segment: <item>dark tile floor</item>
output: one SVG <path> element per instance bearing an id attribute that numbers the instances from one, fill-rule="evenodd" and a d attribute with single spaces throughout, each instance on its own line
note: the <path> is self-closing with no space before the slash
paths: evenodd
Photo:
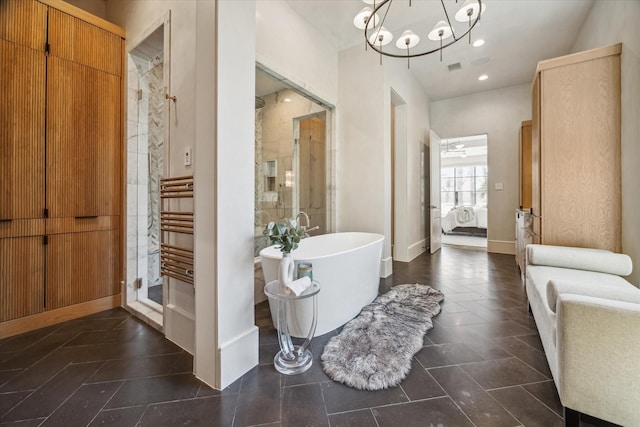
<path id="1" fill-rule="evenodd" d="M 260 327 L 260 364 L 224 391 L 214 391 L 192 376 L 192 357 L 122 309 L 115 309 L 0 341 L 0 425 L 33 426 L 168 426 L 187 425 L 210 426 L 447 426 L 562 426 L 562 411 L 532 318 L 527 314 L 525 298 L 513 257 L 445 247 L 435 255 L 423 255 L 410 263 L 394 263 L 394 276 L 381 281 L 381 293 L 396 284 L 417 282 L 432 285 L 446 293 L 442 309 L 424 340 L 424 348 L 416 355 L 410 375 L 396 388 L 375 392 L 358 391 L 330 381 L 322 370 L 318 359 L 324 345 L 336 331 L 314 339 L 312 348 L 316 361 L 310 370 L 298 376 L 283 376 L 273 369 L 272 359 L 278 347 L 266 304 L 257 306 L 256 321 Z M 582 421 L 583 426 L 610 425 L 590 418 Z"/>

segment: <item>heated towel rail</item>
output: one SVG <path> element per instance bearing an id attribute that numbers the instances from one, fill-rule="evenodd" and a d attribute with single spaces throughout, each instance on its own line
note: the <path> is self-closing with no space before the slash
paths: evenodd
<path id="1" fill-rule="evenodd" d="M 194 195 L 193 176 L 182 176 L 180 177 L 164 178 L 160 180 L 161 211 L 160 215 L 161 237 L 161 275 L 173 278 L 184 282 L 193 285 L 194 268 L 193 264 L 194 256 L 193 249 L 185 247 L 183 239 L 179 238 L 174 234 L 193 235 L 194 224 L 193 203 L 189 203 L 185 203 L 176 199 L 193 199 Z M 189 211 L 184 208 L 185 204 L 190 206 Z"/>

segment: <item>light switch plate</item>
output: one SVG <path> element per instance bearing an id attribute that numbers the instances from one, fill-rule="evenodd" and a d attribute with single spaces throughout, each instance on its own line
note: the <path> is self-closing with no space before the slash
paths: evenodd
<path id="1" fill-rule="evenodd" d="M 192 162 L 192 160 L 191 147 L 186 147 L 184 153 L 184 166 L 191 166 Z"/>

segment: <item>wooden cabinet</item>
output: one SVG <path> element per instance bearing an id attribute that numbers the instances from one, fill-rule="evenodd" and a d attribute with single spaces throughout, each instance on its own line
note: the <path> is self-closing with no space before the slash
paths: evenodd
<path id="1" fill-rule="evenodd" d="M 533 85 L 532 136 L 532 198 L 534 243 L 599 248 L 620 252 L 621 248 L 621 159 L 620 136 L 620 60 L 621 44 L 539 62 Z"/>
<path id="2" fill-rule="evenodd" d="M 123 110 L 123 30 L 58 0 L 1 0 L 0 6 L 0 90 L 6 98 L 0 111 L 0 323 L 0 338 L 5 336 L 106 308 L 104 304 L 90 304 L 79 311 L 76 306 L 120 293 L 121 267 L 121 187 L 122 165 L 121 155 Z"/>
<path id="3" fill-rule="evenodd" d="M 531 138 L 531 128 L 532 124 L 531 120 L 522 122 L 519 134 L 520 171 L 520 208 L 526 210 L 531 209 L 532 187 L 532 161 Z"/>

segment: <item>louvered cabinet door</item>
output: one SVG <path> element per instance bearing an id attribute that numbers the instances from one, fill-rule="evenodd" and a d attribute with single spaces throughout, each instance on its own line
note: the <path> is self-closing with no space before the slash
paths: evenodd
<path id="1" fill-rule="evenodd" d="M 46 41 L 47 15 L 47 7 L 43 4 L 33 0 L 0 0 L 0 39 L 37 50 L 44 51 Z"/>
<path id="2" fill-rule="evenodd" d="M 120 214 L 121 139 L 122 67 L 122 40 L 119 36 L 54 9 L 50 9 L 48 25 L 50 50 L 48 66 L 47 127 L 47 198 L 51 217 L 70 217 L 111 216 Z"/>
<path id="3" fill-rule="evenodd" d="M 57 10 L 50 8 L 48 24 L 50 51 L 51 56 L 57 57 L 117 76 L 122 76 L 122 40 L 120 36 Z M 94 94 L 99 96 L 102 94 Z"/>
<path id="4" fill-rule="evenodd" d="M 43 51 L 39 51 L 4 40 L 0 39 L 0 92 L 4 96 L 0 112 L 0 220 L 10 220 L 36 218 L 41 218 L 45 207 L 44 170 L 45 100 L 45 56 Z"/>
<path id="5" fill-rule="evenodd" d="M 113 102 L 120 99 L 120 78 L 79 64 L 55 57 L 49 57 L 49 81 L 47 103 L 47 199 L 51 218 L 67 217 L 108 216 L 120 214 L 120 113 L 119 102 Z"/>
<path id="6" fill-rule="evenodd" d="M 119 289 L 118 277 L 119 261 L 117 254 L 118 230 L 102 230 L 98 231 L 58 234 L 49 236 L 49 243 L 47 247 L 46 286 L 46 309 L 49 310 L 93 300 L 118 293 Z"/>
<path id="7" fill-rule="evenodd" d="M 44 310 L 44 248 L 42 236 L 31 236 L 0 239 L 0 322 L 6 321 L 39 313 Z"/>

